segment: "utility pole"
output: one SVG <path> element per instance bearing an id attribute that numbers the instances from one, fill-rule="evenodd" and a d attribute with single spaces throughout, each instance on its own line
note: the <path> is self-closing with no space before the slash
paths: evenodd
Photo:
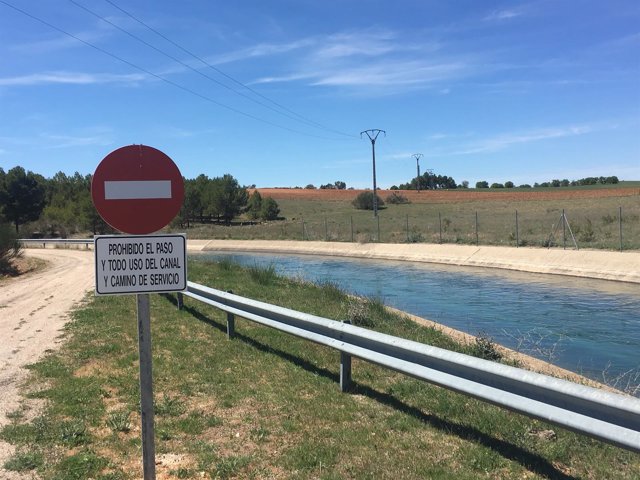
<path id="1" fill-rule="evenodd" d="M 417 191 L 420 192 L 420 172 L 419 159 L 424 155 L 420 153 L 416 153 L 411 156 L 416 159 L 417 171 Z"/>
<path id="2" fill-rule="evenodd" d="M 378 129 L 370 129 L 361 132 L 360 134 L 362 139 L 362 134 L 366 133 L 371 142 L 372 146 L 373 170 L 373 203 L 374 217 L 377 217 L 378 213 L 377 196 L 376 174 L 375 159 L 375 143 L 378 136 L 381 132 L 386 136 L 386 131 Z"/>

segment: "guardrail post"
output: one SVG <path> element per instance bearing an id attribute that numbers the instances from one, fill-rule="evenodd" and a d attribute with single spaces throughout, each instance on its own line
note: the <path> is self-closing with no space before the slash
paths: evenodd
<path id="1" fill-rule="evenodd" d="M 177 309 L 180 310 L 181 310 L 184 304 L 184 298 L 182 293 L 178 291 L 177 296 Z"/>
<path id="2" fill-rule="evenodd" d="M 227 312 L 227 337 L 228 339 L 232 339 L 235 335 L 235 316 L 231 313 Z"/>
<path id="3" fill-rule="evenodd" d="M 340 388 L 341 392 L 346 392 L 350 389 L 352 381 L 351 380 L 351 355 L 345 353 L 341 351 L 340 354 Z"/>

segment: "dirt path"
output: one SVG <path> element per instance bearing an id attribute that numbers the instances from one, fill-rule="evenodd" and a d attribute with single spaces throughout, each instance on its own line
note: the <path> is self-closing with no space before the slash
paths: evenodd
<path id="1" fill-rule="evenodd" d="M 16 410 L 19 406 L 20 398 L 18 388 L 28 372 L 24 367 L 40 358 L 47 349 L 54 348 L 59 341 L 60 330 L 68 320 L 69 311 L 81 301 L 94 286 L 93 265 L 93 251 L 52 249 L 34 250 L 28 249 L 25 255 L 46 260 L 49 266 L 37 273 L 28 274 L 21 278 L 9 280 L 0 284 L 0 363 L 0 428 L 8 423 L 7 414 Z M 0 479 L 24 478 L 5 471 L 2 467 L 14 448 L 0 440 Z"/>

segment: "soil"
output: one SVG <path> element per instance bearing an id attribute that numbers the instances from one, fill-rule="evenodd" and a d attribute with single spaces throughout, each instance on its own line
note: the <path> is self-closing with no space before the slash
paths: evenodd
<path id="1" fill-rule="evenodd" d="M 459 203 L 479 201 L 491 201 L 510 202 L 544 200 L 588 199 L 613 197 L 640 196 L 640 189 L 636 187 L 620 187 L 618 188 L 594 188 L 584 189 L 552 188 L 542 191 L 529 191 L 506 189 L 480 189 L 432 190 L 418 192 L 414 190 L 400 190 L 395 192 L 404 196 L 413 203 Z M 305 200 L 338 201 L 350 202 L 364 190 L 297 189 L 287 188 L 257 188 L 262 197 L 271 197 L 275 200 Z M 394 193 L 392 190 L 379 190 L 378 195 L 383 199 Z"/>

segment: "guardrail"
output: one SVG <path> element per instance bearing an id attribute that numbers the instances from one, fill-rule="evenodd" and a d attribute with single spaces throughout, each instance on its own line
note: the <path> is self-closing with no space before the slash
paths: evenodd
<path id="1" fill-rule="evenodd" d="M 595 438 L 640 454 L 640 399 L 604 391 L 548 376 L 365 329 L 349 324 L 283 308 L 214 289 L 189 281 L 187 292 L 178 294 L 178 308 L 182 306 L 183 294 L 227 312 L 227 334 L 231 339 L 235 334 L 235 315 L 340 351 L 340 389 L 347 392 L 351 383 L 351 358 L 356 357 L 428 382 Z M 39 244 L 84 244 L 87 248 L 94 243 L 94 239 L 20 239 L 24 245 Z"/>
<path id="2" fill-rule="evenodd" d="M 178 308 L 182 307 L 184 295 L 213 306 L 227 313 L 227 334 L 232 339 L 235 331 L 235 315 L 340 351 L 340 387 L 342 391 L 348 390 L 351 383 L 351 358 L 356 357 L 434 384 L 598 439 L 635 452 L 640 452 L 640 399 L 608 392 L 540 374 L 365 329 L 350 324 L 311 315 L 253 300 L 207 287 L 190 281 L 187 292 L 178 295 Z"/>
<path id="3" fill-rule="evenodd" d="M 86 248 L 94 244 L 94 239 L 71 239 L 45 238 L 40 239 L 19 239 L 18 241 L 25 246 L 40 245 L 45 249 L 47 244 L 60 245 L 85 245 Z"/>

